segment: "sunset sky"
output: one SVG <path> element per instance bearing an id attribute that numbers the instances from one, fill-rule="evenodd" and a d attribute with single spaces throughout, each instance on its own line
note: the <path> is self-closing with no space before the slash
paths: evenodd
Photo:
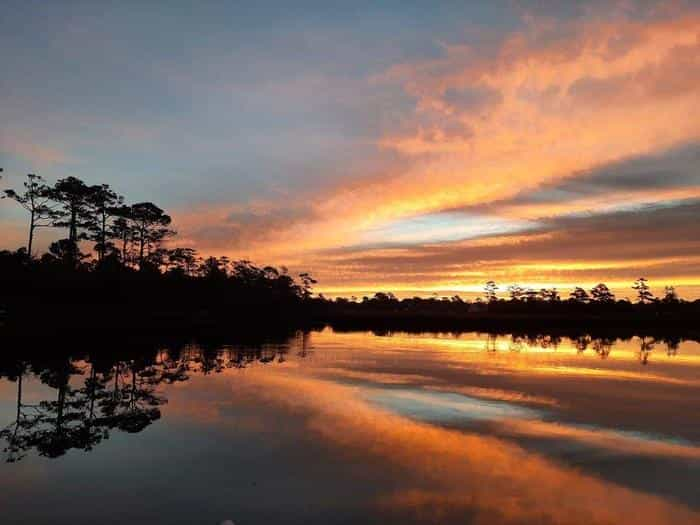
<path id="1" fill-rule="evenodd" d="M 51 182 L 72 174 L 92 184 L 108 183 L 131 202 L 151 200 L 172 214 L 180 245 L 195 246 L 200 252 L 287 266 L 293 271 L 309 271 L 320 280 L 318 292 L 358 296 L 381 289 L 403 295 L 474 294 L 487 279 L 536 287 L 610 284 L 620 296 L 633 295 L 628 285 L 641 274 L 649 278 L 655 292 L 672 283 L 684 297 L 700 297 L 700 1 L 608 1 L 370 2 L 59 2 L 3 0 L 0 21 L 0 163 L 5 171 L 0 187 L 18 187 L 27 172 L 38 173 Z M 26 217 L 13 202 L 0 202 L 0 248 L 17 248 L 26 241 Z M 41 249 L 60 232 L 40 231 Z"/>

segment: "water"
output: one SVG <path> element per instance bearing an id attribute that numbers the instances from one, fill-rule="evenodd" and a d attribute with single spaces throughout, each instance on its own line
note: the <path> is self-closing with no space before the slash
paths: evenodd
<path id="1" fill-rule="evenodd" d="M 90 341 L 54 348 L 6 348 L 0 372 L 0 419 L 4 462 L 0 464 L 0 516 L 3 524 L 229 523 L 244 524 L 431 523 L 513 524 L 518 523 L 624 523 L 633 516 L 636 524 L 700 524 L 700 344 L 634 338 L 626 341 L 461 334 L 381 335 L 325 330 L 267 342 L 152 342 L 105 347 Z"/>

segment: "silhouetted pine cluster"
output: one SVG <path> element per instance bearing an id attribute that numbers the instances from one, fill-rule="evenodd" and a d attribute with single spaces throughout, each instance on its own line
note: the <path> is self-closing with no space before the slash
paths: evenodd
<path id="1" fill-rule="evenodd" d="M 61 265 L 66 269 L 78 271 L 93 271 L 122 269 L 184 277 L 196 277 L 220 279 L 230 277 L 257 283 L 276 281 L 277 288 L 286 286 L 300 296 L 308 296 L 313 279 L 307 274 L 300 274 L 301 284 L 296 287 L 285 269 L 279 270 L 272 267 L 257 268 L 248 261 L 232 261 L 225 257 L 200 258 L 194 248 L 182 247 L 166 248 L 165 243 L 177 234 L 171 227 L 171 217 L 151 201 L 126 204 L 124 197 L 115 193 L 108 184 L 90 185 L 75 177 L 60 179 L 52 186 L 48 185 L 40 175 L 28 174 L 22 192 L 11 189 L 4 190 L 4 197 L 15 201 L 29 213 L 27 246 L 15 252 L 1 252 L 4 259 L 25 260 L 26 264 Z M 65 231 L 65 237 L 50 244 L 48 252 L 35 259 L 33 249 L 36 231 L 41 228 L 53 228 Z M 85 253 L 81 251 L 86 245 L 92 247 L 92 252 Z"/>
<path id="2" fill-rule="evenodd" d="M 300 310 L 295 307 L 309 299 L 315 280 L 307 273 L 301 273 L 295 281 L 286 268 L 260 267 L 247 260 L 230 260 L 226 257 L 200 257 L 194 248 L 171 246 L 176 233 L 171 227 L 171 217 L 151 201 L 129 204 L 106 184 L 90 185 L 75 177 L 66 177 L 49 186 L 39 175 L 28 175 L 21 191 L 5 189 L 4 196 L 22 206 L 29 213 L 27 246 L 14 252 L 0 251 L 0 306 L 13 320 L 41 319 L 43 323 L 60 320 L 67 326 L 84 325 L 94 322 L 118 324 L 120 314 L 128 322 L 158 315 L 173 320 L 219 316 L 252 317 L 263 311 L 268 318 L 298 316 Z M 52 243 L 47 252 L 37 257 L 33 252 L 36 230 L 52 228 L 65 232 L 65 237 Z M 52 305 L 71 305 L 73 309 L 51 308 Z"/>

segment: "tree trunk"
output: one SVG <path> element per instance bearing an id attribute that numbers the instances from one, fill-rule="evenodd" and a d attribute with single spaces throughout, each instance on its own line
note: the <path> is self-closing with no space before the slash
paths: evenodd
<path id="1" fill-rule="evenodd" d="M 122 252 L 121 250 L 122 262 L 123 266 L 126 267 L 127 265 L 127 246 L 128 240 L 127 238 L 128 232 L 124 232 L 122 239 Z"/>
<path id="2" fill-rule="evenodd" d="M 69 227 L 70 259 L 73 266 L 77 266 L 78 255 L 77 236 L 77 211 L 74 205 L 71 208 L 71 215 Z"/>
<path id="3" fill-rule="evenodd" d="M 144 233 L 142 232 L 140 236 L 140 242 L 139 263 L 139 270 L 143 270 L 144 252 Z"/>
<path id="4" fill-rule="evenodd" d="M 100 249 L 98 252 L 99 259 L 101 262 L 104 258 L 105 254 L 106 228 L 106 214 L 103 209 L 102 216 L 102 223 L 100 237 Z"/>
<path id="5" fill-rule="evenodd" d="M 90 423 L 92 423 L 94 416 L 95 393 L 96 383 L 96 371 L 93 363 L 91 366 L 91 375 L 90 382 L 91 380 L 90 397 L 90 404 L 89 419 Z"/>
<path id="6" fill-rule="evenodd" d="M 57 409 L 56 428 L 59 433 L 62 429 L 65 402 L 66 396 L 67 382 L 59 387 L 57 401 Z"/>
<path id="7" fill-rule="evenodd" d="M 76 224 L 77 220 L 77 214 L 76 210 L 73 206 L 71 209 L 71 214 L 69 226 L 69 240 L 74 243 L 77 242 L 77 228 Z"/>
<path id="8" fill-rule="evenodd" d="M 30 220 L 29 236 L 28 240 L 27 251 L 28 256 L 31 260 L 32 252 L 33 238 L 34 234 L 35 224 L 35 213 L 32 209 Z"/>
<path id="9" fill-rule="evenodd" d="M 16 415 L 16 421 L 19 426 L 21 415 L 21 411 L 22 389 L 22 381 L 23 373 L 20 373 L 18 380 L 17 400 Z"/>

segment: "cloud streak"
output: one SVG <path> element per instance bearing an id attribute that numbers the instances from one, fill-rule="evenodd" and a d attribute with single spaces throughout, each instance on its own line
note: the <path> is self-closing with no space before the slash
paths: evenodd
<path id="1" fill-rule="evenodd" d="M 630 279 L 638 269 L 654 276 L 697 282 L 697 248 L 691 223 L 700 189 L 696 160 L 700 127 L 697 101 L 700 96 L 700 15 L 686 12 L 649 20 L 618 19 L 611 23 L 600 18 L 570 21 L 529 20 L 524 30 L 507 36 L 486 51 L 461 44 L 444 44 L 442 57 L 393 66 L 372 80 L 384 86 L 398 86 L 417 102 L 377 143 L 380 150 L 396 152 L 398 163 L 370 176 L 360 171 L 356 182 L 343 181 L 320 192 L 303 193 L 301 211 L 286 229 L 266 239 L 258 251 L 262 254 L 274 252 L 311 265 L 330 287 L 388 285 L 416 288 L 449 285 L 453 289 L 494 274 L 503 280 L 525 280 Z M 539 226 L 522 235 L 480 236 L 463 227 L 464 242 L 440 239 L 440 228 L 434 228 L 434 244 L 412 234 L 410 225 L 421 216 L 450 213 L 460 209 L 488 217 L 540 222 Z M 383 244 L 361 250 L 371 231 L 388 232 Z M 354 257 L 324 259 L 340 245 L 355 253 Z M 399 249 L 385 257 L 367 254 L 399 245 Z M 258 222 L 254 215 L 245 223 L 255 231 Z M 450 229 L 450 237 L 460 237 L 460 227 Z M 614 261 L 629 261 L 626 269 Z"/>

